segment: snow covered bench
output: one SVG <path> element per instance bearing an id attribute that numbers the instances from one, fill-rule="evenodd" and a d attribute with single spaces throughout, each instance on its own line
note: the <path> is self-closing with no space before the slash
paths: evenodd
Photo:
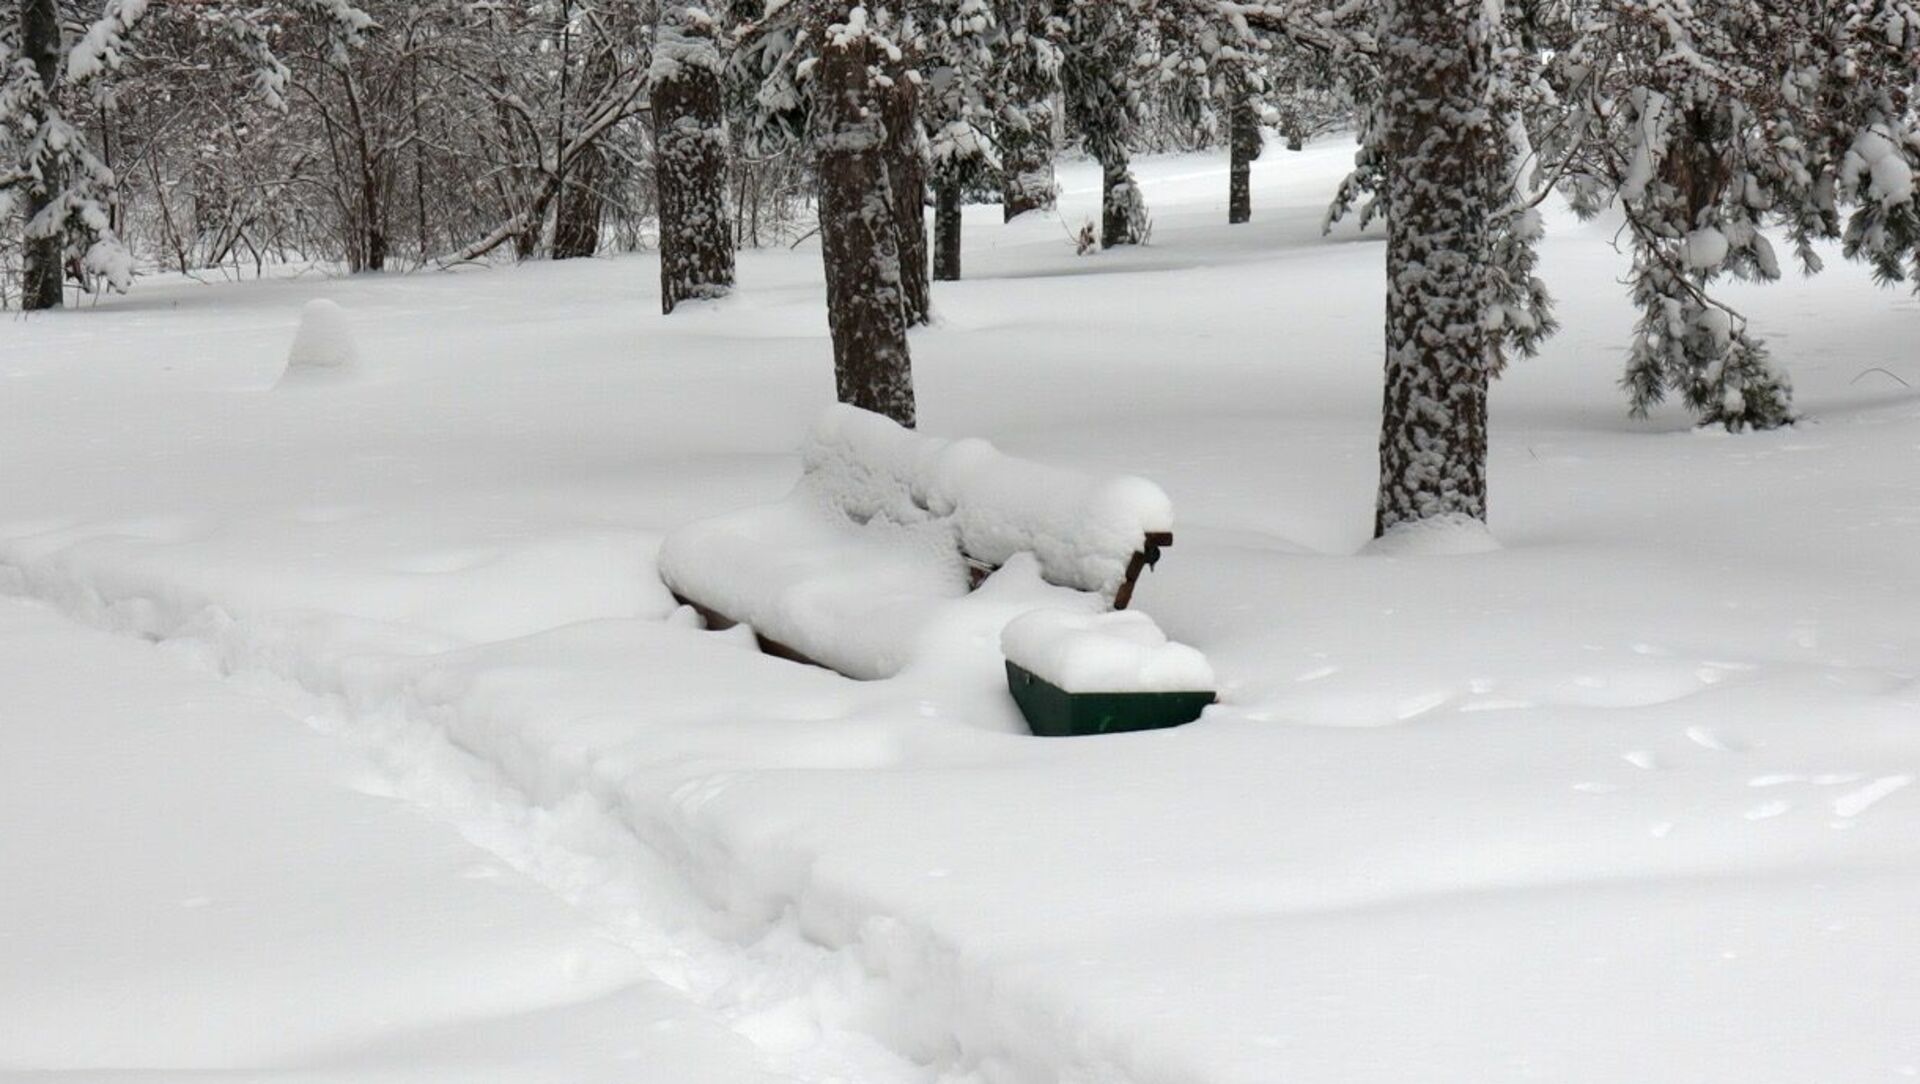
<path id="1" fill-rule="evenodd" d="M 1139 577 L 1172 542 L 1170 501 L 1152 482 L 1129 476 L 1098 478 L 1004 455 L 983 439 L 946 440 L 919 435 L 877 415 L 842 405 L 828 409 L 816 422 L 804 447 L 802 479 L 785 500 L 689 524 L 666 537 L 658 560 L 663 581 L 679 601 L 694 608 L 711 628 L 749 625 L 766 653 L 824 666 L 858 679 L 888 678 L 912 662 L 924 633 L 944 607 L 965 596 L 1018 554 L 1031 554 L 1045 583 L 1095 596 L 1103 608 L 1126 609 Z"/>

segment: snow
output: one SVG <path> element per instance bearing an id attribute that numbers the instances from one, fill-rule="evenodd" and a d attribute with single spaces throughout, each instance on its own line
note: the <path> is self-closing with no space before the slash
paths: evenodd
<path id="1" fill-rule="evenodd" d="M 1150 477 L 1180 509 L 1179 540 L 1133 604 L 1212 664 L 1222 702 L 1188 727 L 1078 741 L 1027 737 L 1000 672 L 1000 631 L 1019 614 L 1090 597 L 1046 584 L 1024 558 L 951 606 L 896 677 L 864 683 L 764 656 L 676 617 L 654 554 L 677 527 L 790 495 L 810 426 L 834 396 L 816 248 L 744 253 L 736 295 L 662 318 L 651 256 L 467 272 L 202 286 L 158 275 L 89 309 L 0 325 L 0 590 L 43 603 L 31 631 L 5 620 L 0 776 L 0 838 L 0 1067 L 81 1066 L 116 1079 L 736 1080 L 1147 1084 L 1879 1081 L 1920 1069 L 1919 788 L 1920 640 L 1920 494 L 1915 302 L 1831 254 L 1827 274 L 1727 292 L 1792 372 L 1803 422 L 1780 433 L 1696 436 L 1677 408 L 1632 422 L 1614 385 L 1633 323 L 1611 218 L 1583 224 L 1548 204 L 1542 260 L 1565 330 L 1493 387 L 1489 511 L 1501 548 L 1447 559 L 1361 553 L 1371 535 L 1380 405 L 1381 250 L 1376 237 L 1319 234 L 1320 213 L 1352 150 L 1336 141 L 1255 162 L 1255 221 L 1227 227 L 1222 157 L 1138 159 L 1155 244 L 1077 260 L 1057 220 L 967 209 L 967 281 L 937 285 L 941 323 L 913 334 L 922 426 L 1090 477 Z M 274 395 L 293 311 L 321 296 L 345 305 L 383 381 Z M 1095 213 L 1098 172 L 1062 168 L 1064 220 Z"/>
<path id="2" fill-rule="evenodd" d="M 1449 514 L 1395 524 L 1379 537 L 1368 542 L 1361 552 L 1387 556 L 1457 556 L 1489 553 L 1499 549 L 1499 544 L 1483 521 L 1461 514 Z"/>
<path id="3" fill-rule="evenodd" d="M 1900 146 L 1881 129 L 1865 128 L 1858 134 L 1842 165 L 1842 173 L 1850 185 L 1857 185 L 1861 174 L 1865 175 L 1865 197 L 1886 207 L 1898 206 L 1914 199 L 1915 183 L 1912 167 Z"/>
<path id="4" fill-rule="evenodd" d="M 1171 505 L 1156 485 L 1135 477 L 1104 478 L 1007 456 L 977 437 L 954 441 L 918 434 L 876 414 L 836 403 L 817 417 L 802 448 L 803 477 L 785 500 L 687 524 L 669 533 L 659 551 L 660 574 L 676 594 L 750 626 L 759 634 L 848 675 L 870 680 L 895 676 L 946 636 L 937 631 L 970 584 L 964 554 L 997 567 L 1027 556 L 1035 598 L 1070 597 L 1066 592 L 1046 592 L 1045 582 L 1112 600 L 1133 555 L 1149 533 L 1171 530 Z"/>
<path id="5" fill-rule="evenodd" d="M 540 1048 L 556 1080 L 625 1082 L 639 1060 L 668 1078 L 763 1083 L 754 1048 L 651 977 L 639 954 L 494 856 L 394 798 L 404 781 L 294 719 L 138 643 L 80 627 L 31 602 L 0 600 L 0 688 L 7 689 L 6 722 L 0 734 L 0 863 L 7 885 L 0 897 L 0 1064 L 97 1080 L 242 1075 L 248 1079 L 359 1080 L 376 1071 L 398 1079 L 487 1079 L 512 1070 L 528 1046 Z"/>
<path id="6" fill-rule="evenodd" d="M 1712 271 L 1718 269 L 1725 261 L 1729 251 L 1729 240 L 1723 232 L 1716 228 L 1709 226 L 1691 231 L 1684 240 L 1682 251 L 1682 262 L 1688 268 L 1701 271 Z"/>
<path id="7" fill-rule="evenodd" d="M 900 524 L 949 518 L 961 549 L 995 566 L 1022 552 L 1035 555 L 1046 578 L 1060 585 L 1111 596 L 1123 580 L 1129 562 L 1148 534 L 1173 531 L 1172 507 L 1163 490 L 1142 478 L 1127 476 L 1105 478 L 1006 455 L 979 437 L 948 441 L 911 432 L 878 415 L 837 404 L 825 409 L 811 431 L 802 459 L 820 496 L 847 515 L 863 520 L 878 516 Z"/>
<path id="8" fill-rule="evenodd" d="M 336 302 L 323 298 L 310 301 L 302 309 L 298 328 L 287 358 L 286 376 L 293 379 L 334 378 L 350 375 L 359 365 L 359 351 L 345 312 Z"/>
<path id="9" fill-rule="evenodd" d="M 86 31 L 72 46 L 67 55 L 67 79 L 74 84 L 81 84 L 120 65 L 121 51 L 126 47 L 125 36 L 146 16 L 149 0 L 109 0 L 100 18 L 89 25 Z"/>
<path id="10" fill-rule="evenodd" d="M 1149 616 L 1138 612 L 1087 613 L 1044 608 L 1027 613 L 1008 624 L 1000 636 L 1005 657 L 1057 687 L 1070 692 L 1196 692 L 1213 690 L 1216 678 L 1203 656 L 1190 646 L 1171 642 Z"/>

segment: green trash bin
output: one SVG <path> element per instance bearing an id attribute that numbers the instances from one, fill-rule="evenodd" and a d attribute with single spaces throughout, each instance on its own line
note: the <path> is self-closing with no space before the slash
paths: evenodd
<path id="1" fill-rule="evenodd" d="M 1078 736 L 1168 728 L 1197 720 L 1206 706 L 1215 702 L 1216 694 L 1211 691 L 1070 693 L 1009 660 L 1005 662 L 1010 690 L 1035 736 Z"/>

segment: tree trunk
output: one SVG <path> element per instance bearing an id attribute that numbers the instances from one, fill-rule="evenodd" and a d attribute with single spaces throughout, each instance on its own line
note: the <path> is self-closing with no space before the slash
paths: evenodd
<path id="1" fill-rule="evenodd" d="M 916 420 L 899 244 L 881 89 L 869 78 L 877 50 L 865 34 L 826 41 L 815 69 L 817 164 L 820 188 L 819 216 L 839 401 L 885 415 L 910 428 Z"/>
<path id="2" fill-rule="evenodd" d="M 962 276 L 962 261 L 961 234 L 962 218 L 961 187 L 957 180 L 949 179 L 936 182 L 934 186 L 936 204 L 934 222 L 934 253 L 933 276 L 936 281 L 959 281 Z"/>
<path id="3" fill-rule="evenodd" d="M 1386 115 L 1384 155 L 1388 214 L 1385 394 L 1379 450 L 1381 467 L 1375 534 L 1415 521 L 1452 516 L 1486 519 L 1487 393 L 1493 340 L 1485 319 L 1491 296 L 1491 221 L 1499 182 L 1501 149 L 1488 113 L 1490 40 L 1481 0 L 1391 0 L 1382 52 Z"/>
<path id="4" fill-rule="evenodd" d="M 1250 99 L 1244 92 L 1237 92 L 1230 108 L 1230 193 L 1229 224 L 1241 224 L 1251 221 L 1251 164 L 1260 156 L 1263 146 L 1258 117 Z"/>
<path id="5" fill-rule="evenodd" d="M 377 273 L 384 271 L 389 252 L 389 242 L 385 229 L 377 224 L 369 224 L 366 229 L 365 240 L 366 260 L 364 270 Z"/>
<path id="6" fill-rule="evenodd" d="M 555 233 L 551 255 L 554 260 L 589 258 L 597 253 L 604 206 L 602 191 L 606 173 L 604 153 L 597 144 L 580 153 L 570 167 L 557 212 Z"/>
<path id="7" fill-rule="evenodd" d="M 1144 239 L 1145 225 L 1144 204 L 1129 169 L 1128 159 L 1122 154 L 1115 153 L 1102 163 L 1103 175 L 1102 225 L 1101 242 L 1103 248 L 1136 244 Z"/>
<path id="8" fill-rule="evenodd" d="M 63 306 L 66 235 L 64 219 L 57 202 L 65 180 L 56 154 L 44 149 L 39 157 L 40 180 L 28 186 L 26 212 L 28 227 L 23 246 L 22 309 L 31 311 L 53 309 Z M 63 52 L 56 0 L 22 0 L 20 7 L 20 37 L 22 52 L 38 74 L 44 96 L 34 101 L 33 120 L 42 129 L 56 107 Z"/>
<path id="9" fill-rule="evenodd" d="M 890 64 L 893 86 L 886 92 L 886 126 L 888 166 L 899 244 L 902 295 L 906 319 L 910 327 L 930 322 L 931 306 L 926 219 L 927 169 L 917 114 L 917 85 L 907 77 L 902 64 Z"/>
<path id="10" fill-rule="evenodd" d="M 544 204 L 541 204 L 541 214 L 528 217 L 514 236 L 514 248 L 516 260 L 522 262 L 530 260 L 538 253 L 545 223 Z"/>
<path id="11" fill-rule="evenodd" d="M 726 295 L 734 281 L 734 246 L 725 203 L 727 140 L 724 124 L 720 56 L 714 37 L 714 21 L 700 4 L 670 3 L 660 6 L 651 83 L 651 101 L 655 131 L 656 180 L 660 208 L 662 313 L 671 313 L 682 300 Z"/>

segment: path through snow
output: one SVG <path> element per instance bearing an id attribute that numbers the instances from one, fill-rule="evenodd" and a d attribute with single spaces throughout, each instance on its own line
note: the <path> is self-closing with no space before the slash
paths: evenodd
<path id="1" fill-rule="evenodd" d="M 92 1080 L 490 1081 L 773 1083 L 752 1045 L 650 975 L 640 954 L 453 830 L 386 796 L 391 784 L 370 764 L 269 705 L 136 642 L 81 628 L 43 606 L 0 598 L 0 961 L 0 1073 L 54 1069 Z"/>

